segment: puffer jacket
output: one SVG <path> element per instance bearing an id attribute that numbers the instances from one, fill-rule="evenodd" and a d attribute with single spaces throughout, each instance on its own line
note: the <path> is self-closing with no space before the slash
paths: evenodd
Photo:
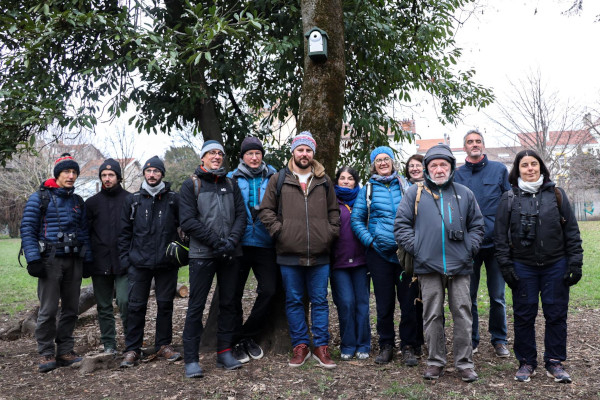
<path id="1" fill-rule="evenodd" d="M 478 252 L 484 233 L 484 222 L 473 192 L 463 185 L 453 183 L 447 184 L 441 189 L 431 182 L 426 181 L 425 186 L 428 190 L 422 190 L 416 218 L 414 214 L 415 201 L 419 185 L 412 185 L 406 192 L 397 210 L 394 226 L 394 235 L 396 240 L 410 254 L 414 256 L 414 272 L 418 275 L 432 273 L 437 273 L 451 276 L 472 274 L 473 268 L 473 257 Z M 463 240 L 449 240 L 449 234 L 451 230 L 463 232 Z"/>
<path id="2" fill-rule="evenodd" d="M 92 254 L 90 247 L 88 224 L 85 207 L 80 207 L 83 203 L 79 196 L 75 194 L 73 188 L 68 189 L 59 187 L 54 179 L 49 179 L 41 185 L 48 193 L 50 197 L 45 216 L 42 216 L 41 206 L 42 200 L 38 191 L 30 196 L 25 206 L 20 229 L 23 249 L 26 260 L 30 263 L 41 259 L 39 242 L 43 241 L 50 245 L 59 242 L 57 235 L 61 232 L 66 236 L 73 233 L 82 245 L 80 250 L 85 252 L 83 261 L 92 262 Z M 60 257 L 65 256 L 64 248 L 57 248 L 55 256 Z"/>
<path id="3" fill-rule="evenodd" d="M 170 242 L 178 239 L 177 229 L 179 225 L 179 194 L 170 190 L 171 184 L 165 181 L 165 187 L 155 196 L 150 195 L 146 190 L 140 188 L 139 194 L 129 194 L 124 203 L 121 215 L 121 230 L 118 241 L 120 257 L 122 268 L 127 269 L 131 266 L 139 268 L 157 269 L 166 268 L 175 268 L 179 267 L 166 256 L 166 248 Z"/>
<path id="4" fill-rule="evenodd" d="M 291 171 L 293 161 L 291 158 L 285 171 L 286 175 L 279 199 L 275 191 L 280 172 L 273 175 L 269 181 L 266 192 L 260 206 L 259 217 L 276 243 L 277 263 L 281 265 L 296 266 L 311 266 L 329 264 L 331 243 L 338 237 L 340 224 L 338 204 L 332 181 L 325 173 L 324 167 L 316 161 L 312 160 L 312 167 L 313 175 L 309 179 L 307 196 L 303 191 L 298 180 Z M 279 212 L 279 206 L 281 202 L 281 216 Z"/>
<path id="5" fill-rule="evenodd" d="M 200 181 L 200 190 L 198 196 L 196 195 L 193 178 L 189 178 L 184 181 L 180 190 L 181 199 L 180 216 L 182 223 L 182 228 L 190 237 L 190 258 L 214 258 L 213 250 L 218 246 L 220 239 L 231 240 L 236 247 L 235 256 L 242 256 L 240 242 L 246 226 L 246 212 L 243 197 L 235 180 L 222 176 L 217 176 L 205 170 L 199 166 L 194 173 Z"/>
<path id="6" fill-rule="evenodd" d="M 534 194 L 524 192 L 516 188 L 511 189 L 514 194 L 511 210 L 508 209 L 508 191 L 503 194 L 496 214 L 495 237 L 495 246 L 496 256 L 501 267 L 511 266 L 515 261 L 527 265 L 541 267 L 551 266 L 561 259 L 567 257 L 569 266 L 581 266 L 583 262 L 583 253 L 581 236 L 576 219 L 564 190 L 560 189 L 562 196 L 562 204 L 559 212 L 557 199 L 554 191 L 555 185 L 552 181 L 543 184 L 538 193 Z M 535 238 L 530 245 L 523 245 L 520 238 L 521 226 L 521 214 L 537 214 L 537 220 Z M 512 248 L 509 239 L 509 228 L 512 242 Z M 566 220 L 561 225 L 561 216 Z"/>
<path id="7" fill-rule="evenodd" d="M 398 264 L 399 262 L 396 253 L 398 248 L 394 236 L 394 220 L 397 208 L 401 201 L 404 190 L 409 186 L 404 177 L 392 180 L 389 185 L 381 183 L 372 178 L 369 181 L 372 186 L 372 192 L 370 208 L 370 215 L 368 218 L 367 195 L 367 185 L 364 186 L 359 193 L 354 205 L 351 220 L 352 230 L 364 246 L 368 249 L 372 244 L 374 250 L 383 258 L 390 262 Z M 367 218 L 369 219 L 367 228 Z"/>
<path id="8" fill-rule="evenodd" d="M 268 232 L 258 217 L 258 210 L 255 210 L 254 218 L 250 209 L 251 202 L 259 205 L 264 197 L 269 180 L 269 178 L 277 172 L 272 166 L 267 166 L 265 173 L 258 177 L 250 178 L 237 169 L 229 173 L 228 177 L 235 179 L 242 194 L 246 211 L 246 228 L 241 241 L 242 246 L 249 246 L 265 248 L 273 248 L 274 244 L 272 239 Z"/>
<path id="9" fill-rule="evenodd" d="M 481 247 L 486 248 L 493 247 L 494 243 L 494 226 L 496 213 L 500 199 L 503 193 L 510 189 L 510 185 L 508 181 L 508 169 L 501 163 L 489 160 L 485 154 L 483 159 L 477 163 L 473 163 L 466 161 L 464 165 L 460 167 L 455 171 L 454 182 L 462 184 L 468 187 L 474 194 L 484 218 L 485 226 L 485 234 Z"/>
<path id="10" fill-rule="evenodd" d="M 86 266 L 87 272 L 92 275 L 121 275 L 127 273 L 127 270 L 121 266 L 118 247 L 118 232 L 120 231 L 121 217 L 124 202 L 129 194 L 120 184 L 110 189 L 102 188 L 100 192 L 86 200 L 85 205 L 89 223 L 91 248 L 94 257 L 94 261 L 91 266 Z"/>

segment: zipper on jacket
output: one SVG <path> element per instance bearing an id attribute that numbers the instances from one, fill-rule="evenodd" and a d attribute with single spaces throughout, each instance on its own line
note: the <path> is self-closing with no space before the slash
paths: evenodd
<path id="1" fill-rule="evenodd" d="M 440 206 L 441 213 L 442 227 L 441 231 L 442 235 L 442 256 L 444 275 L 447 275 L 446 254 L 445 247 L 445 227 L 444 212 L 443 201 L 444 203 L 443 196 L 443 191 L 444 190 L 440 189 L 440 196 L 441 208 Z"/>
<path id="2" fill-rule="evenodd" d="M 307 229 L 307 266 L 310 266 L 310 233 L 309 224 L 308 203 L 308 197 L 310 190 L 310 184 L 311 184 L 314 177 L 314 172 L 307 183 L 306 190 L 304 194 L 305 202 L 306 227 Z"/>

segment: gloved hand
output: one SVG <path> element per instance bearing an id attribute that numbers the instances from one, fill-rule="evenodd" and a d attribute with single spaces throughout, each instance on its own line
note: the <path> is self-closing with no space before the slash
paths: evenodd
<path id="1" fill-rule="evenodd" d="M 578 283 L 582 277 L 582 266 L 580 265 L 569 265 L 567 271 L 564 276 L 564 281 L 568 286 L 572 286 Z"/>
<path id="2" fill-rule="evenodd" d="M 215 249 L 213 249 L 213 253 L 217 259 L 227 260 L 231 260 L 235 251 L 235 247 L 232 240 L 228 239 L 220 239 Z"/>
<path id="3" fill-rule="evenodd" d="M 45 278 L 46 276 L 46 267 L 45 262 L 41 259 L 28 263 L 27 268 L 28 273 L 32 276 L 34 277 L 41 278 Z"/>
<path id="4" fill-rule="evenodd" d="M 506 283 L 509 287 L 510 289 L 515 290 L 518 288 L 518 284 L 519 278 L 515 271 L 514 266 L 510 265 L 503 267 L 501 267 L 501 272 L 504 279 Z"/>
<path id="5" fill-rule="evenodd" d="M 90 278 L 93 267 L 93 263 L 87 262 L 83 262 L 82 271 L 82 278 Z"/>

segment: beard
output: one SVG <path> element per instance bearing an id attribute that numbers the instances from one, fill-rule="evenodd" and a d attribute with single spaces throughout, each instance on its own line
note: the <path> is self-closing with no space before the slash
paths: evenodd
<path id="1" fill-rule="evenodd" d="M 305 170 L 310 168 L 311 164 L 312 163 L 305 158 L 303 159 L 298 159 L 294 157 L 294 164 L 299 168 Z M 304 165 L 301 164 L 302 160 L 306 160 L 308 164 Z"/>

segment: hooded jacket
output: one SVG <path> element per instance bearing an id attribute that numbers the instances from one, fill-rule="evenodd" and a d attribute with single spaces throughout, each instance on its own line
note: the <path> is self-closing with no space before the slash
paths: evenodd
<path id="1" fill-rule="evenodd" d="M 293 160 L 291 158 L 286 169 L 273 175 L 269 181 L 266 192 L 260 207 L 259 218 L 275 241 L 277 264 L 291 266 L 310 266 L 330 264 L 330 247 L 339 234 L 340 221 L 338 204 L 333 185 L 329 177 L 325 173 L 324 167 L 316 161 L 312 161 L 312 175 L 309 179 L 308 186 L 308 192 L 305 196 L 298 179 L 291 173 Z M 278 198 L 276 189 L 279 173 L 286 173 L 280 197 Z M 281 202 L 281 215 L 279 212 Z"/>
<path id="2" fill-rule="evenodd" d="M 139 192 L 128 195 L 123 205 L 121 216 L 121 231 L 118 239 L 120 258 L 122 268 L 127 269 L 131 266 L 139 268 L 157 269 L 164 268 L 178 268 L 166 255 L 166 248 L 170 242 L 178 239 L 177 229 L 179 225 L 179 194 L 170 190 L 171 184 L 166 181 L 164 188 L 154 197 L 142 188 Z"/>
<path id="3" fill-rule="evenodd" d="M 88 267 L 88 272 L 92 275 L 121 275 L 128 272 L 120 263 L 118 245 L 118 231 L 120 233 L 121 215 L 126 197 L 131 194 L 124 189 L 119 183 L 115 187 L 108 189 L 102 187 L 101 191 L 88 199 L 85 203 L 90 232 L 90 239 L 92 252 L 94 257 L 94 261 L 92 265 Z"/>
<path id="4" fill-rule="evenodd" d="M 439 145 L 431 148 L 425 156 L 425 168 L 434 159 L 445 159 L 451 163 L 451 171 L 448 181 L 440 186 L 431 181 L 427 172 L 416 216 L 414 210 L 418 185 L 411 186 L 406 192 L 397 211 L 394 226 L 394 235 L 397 242 L 410 254 L 414 256 L 414 271 L 417 275 L 436 273 L 450 276 L 471 274 L 473 270 L 473 257 L 478 252 L 484 233 L 484 225 L 483 218 L 473 192 L 463 185 L 451 182 L 455 166 L 455 160 L 448 146 Z M 457 232 L 462 232 L 462 239 L 456 240 L 461 234 Z"/>
<path id="5" fill-rule="evenodd" d="M 230 179 L 223 175 L 219 176 L 207 171 L 200 166 L 194 172 L 200 181 L 200 190 L 197 197 L 193 179 L 189 178 L 184 181 L 180 190 L 181 199 L 180 214 L 182 228 L 190 237 L 190 245 L 189 258 L 209 259 L 214 257 L 213 249 L 217 247 L 220 239 L 231 240 L 236 247 L 235 256 L 242 256 L 240 242 L 246 227 L 246 211 L 243 197 L 235 180 Z"/>
<path id="6" fill-rule="evenodd" d="M 274 248 L 274 243 L 265 227 L 258 217 L 258 210 L 251 212 L 249 204 L 253 203 L 260 204 L 265 194 L 270 177 L 274 175 L 277 171 L 271 166 L 267 166 L 263 175 L 256 177 L 249 177 L 240 170 L 236 169 L 228 174 L 228 177 L 235 179 L 240 189 L 243 198 L 246 211 L 246 228 L 241 241 L 242 246 L 250 246 L 266 248 Z"/>
<path id="7" fill-rule="evenodd" d="M 44 182 L 41 187 L 49 193 L 49 202 L 44 216 L 41 209 L 42 201 L 39 190 L 30 196 L 24 208 L 20 231 L 25 258 L 28 263 L 42 259 L 39 243 L 41 241 L 50 244 L 59 242 L 57 235 L 61 232 L 66 236 L 73 233 L 81 244 L 85 246 L 84 261 L 92 262 L 92 254 L 90 247 L 88 224 L 85 207 L 80 207 L 83 203 L 75 193 L 73 188 L 63 188 L 56 185 L 56 180 L 52 178 Z M 56 252 L 57 257 L 65 256 L 65 250 L 57 247 Z"/>
<path id="8" fill-rule="evenodd" d="M 511 188 L 508 179 L 508 170 L 501 162 L 489 161 L 486 154 L 483 159 L 476 163 L 472 163 L 466 160 L 465 164 L 457 169 L 454 176 L 454 182 L 462 184 L 472 190 L 476 198 L 485 222 L 485 235 L 481 247 L 486 248 L 493 247 L 494 243 L 494 226 L 496 213 L 502 194 Z"/>
<path id="9" fill-rule="evenodd" d="M 513 188 L 514 197 L 512 201 L 511 210 L 508 209 L 508 191 L 503 194 L 496 214 L 495 237 L 495 244 L 496 256 L 501 267 L 510 266 L 516 261 L 526 265 L 535 266 L 542 268 L 553 265 L 562 258 L 568 258 L 568 266 L 581 266 L 583 262 L 583 255 L 582 242 L 577 222 L 566 194 L 560 189 L 562 197 L 562 204 L 559 211 L 557 199 L 554 191 L 555 183 L 550 181 L 543 184 L 538 193 L 534 194 L 523 192 L 517 188 Z M 521 214 L 537 215 L 537 222 L 535 226 L 535 239 L 528 245 L 521 244 Z M 561 225 L 561 217 L 565 219 L 565 223 Z M 511 236 L 512 248 L 509 239 L 509 232 Z"/>

